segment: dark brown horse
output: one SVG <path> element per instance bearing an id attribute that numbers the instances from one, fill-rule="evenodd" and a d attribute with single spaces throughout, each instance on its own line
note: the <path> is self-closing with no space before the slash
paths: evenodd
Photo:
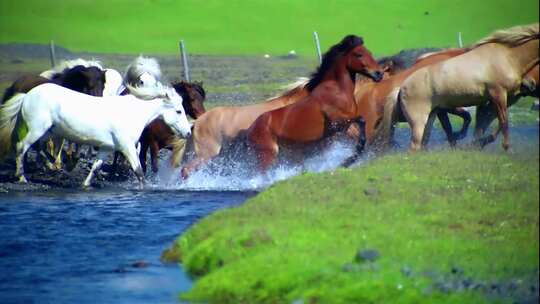
<path id="1" fill-rule="evenodd" d="M 306 85 L 308 95 L 295 103 L 260 115 L 247 131 L 247 141 L 250 147 L 255 151 L 258 161 L 259 168 L 264 171 L 273 163 L 279 152 L 280 144 L 290 143 L 303 145 L 317 142 L 337 132 L 345 129 L 359 118 L 354 96 L 356 72 L 379 82 L 383 75 L 381 69 L 368 50 L 364 47 L 362 38 L 350 34 L 326 52 L 320 66 Z"/>
<path id="2" fill-rule="evenodd" d="M 105 83 L 105 72 L 97 67 L 93 66 L 87 67 L 80 65 L 70 68 L 66 68 L 63 72 L 54 74 L 51 79 L 36 75 L 26 75 L 19 78 L 9 87 L 5 91 L 2 101 L 3 103 L 17 93 L 27 93 L 33 88 L 41 84 L 48 83 L 54 83 L 76 91 L 94 96 L 102 96 Z"/>
<path id="3" fill-rule="evenodd" d="M 158 159 L 157 155 L 160 149 L 166 148 L 170 148 L 170 142 L 174 135 L 168 126 L 161 120 L 157 119 L 150 123 L 144 130 L 139 140 L 141 144 L 141 148 L 139 158 L 144 172 L 146 172 L 146 162 L 147 152 L 150 148 L 151 163 L 153 172 L 158 172 Z M 188 82 L 181 81 L 181 82 L 172 83 L 172 85 L 179 95 L 181 95 L 183 100 L 183 105 L 187 115 L 195 119 L 202 115 L 206 111 L 203 104 L 206 94 L 201 82 L 188 83 Z"/>

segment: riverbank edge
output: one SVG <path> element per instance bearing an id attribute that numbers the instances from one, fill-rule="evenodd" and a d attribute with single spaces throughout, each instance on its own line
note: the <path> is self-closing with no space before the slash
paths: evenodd
<path id="1" fill-rule="evenodd" d="M 196 279 L 193 288 L 180 296 L 184 300 L 218 303 L 275 302 L 323 303 L 370 302 L 430 303 L 482 302 L 494 297 L 503 301 L 520 301 L 538 298 L 538 205 L 539 199 L 538 156 L 522 157 L 473 151 L 441 151 L 427 153 L 386 155 L 363 166 L 318 174 L 308 173 L 276 184 L 238 207 L 219 211 L 201 220 L 180 236 L 162 258 L 181 262 L 185 270 Z"/>

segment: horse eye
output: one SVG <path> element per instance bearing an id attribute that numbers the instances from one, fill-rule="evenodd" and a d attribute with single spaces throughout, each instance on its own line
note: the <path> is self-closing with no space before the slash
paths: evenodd
<path id="1" fill-rule="evenodd" d="M 360 54 L 356 54 L 354 55 L 358 58 L 360 58 L 364 55 Z"/>
<path id="2" fill-rule="evenodd" d="M 180 115 L 182 114 L 182 111 L 180 110 L 175 112 Z"/>

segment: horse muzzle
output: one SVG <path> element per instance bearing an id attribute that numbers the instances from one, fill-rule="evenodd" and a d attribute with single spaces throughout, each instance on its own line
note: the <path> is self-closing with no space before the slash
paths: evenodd
<path id="1" fill-rule="evenodd" d="M 376 82 L 378 82 L 382 80 L 384 75 L 384 73 L 380 71 L 376 71 L 372 72 L 369 72 L 368 71 L 367 76 Z"/>

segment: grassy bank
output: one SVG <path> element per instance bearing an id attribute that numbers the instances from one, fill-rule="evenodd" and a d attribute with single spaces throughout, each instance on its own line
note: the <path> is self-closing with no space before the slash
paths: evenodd
<path id="1" fill-rule="evenodd" d="M 479 303 L 490 300 L 504 301 L 529 299 L 532 287 L 537 288 L 539 243 L 538 224 L 539 200 L 538 155 L 524 158 L 470 151 L 454 151 L 382 156 L 363 167 L 320 174 L 307 174 L 276 184 L 239 207 L 220 211 L 200 221 L 179 238 L 163 256 L 181 260 L 186 270 L 198 277 L 192 290 L 182 295 L 184 299 L 214 303 L 290 302 L 299 299 L 306 303 Z"/>
<path id="2" fill-rule="evenodd" d="M 440 47 L 455 46 L 457 42 L 457 32 L 462 32 L 464 43 L 471 43 L 496 29 L 527 23 L 538 22 L 538 1 L 532 0 L 511 1 L 505 0 L 464 0 L 442 1 L 405 0 L 397 1 L 355 0 L 326 1 L 297 0 L 207 1 L 187 0 L 179 1 L 163 0 L 143 1 L 119 0 L 97 1 L 34 0 L 18 1 L 9 0 L 0 2 L 0 43 L 20 42 L 47 43 L 51 40 L 74 51 L 108 52 L 137 54 L 142 53 L 177 53 L 179 39 L 185 39 L 189 52 L 200 54 L 268 54 L 282 55 L 293 49 L 303 56 L 315 56 L 311 33 L 315 30 L 320 34 L 322 50 L 326 49 L 347 34 L 354 33 L 364 36 L 368 47 L 378 55 L 394 53 L 402 49 L 429 46 Z"/>

